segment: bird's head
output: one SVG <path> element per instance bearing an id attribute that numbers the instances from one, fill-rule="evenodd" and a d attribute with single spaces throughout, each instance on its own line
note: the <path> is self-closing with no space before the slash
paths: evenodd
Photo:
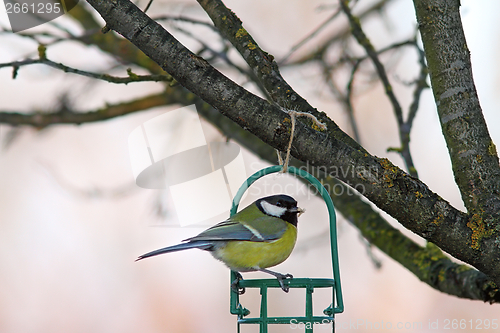
<path id="1" fill-rule="evenodd" d="M 301 215 L 305 210 L 297 206 L 297 201 L 290 196 L 281 194 L 262 198 L 256 201 L 256 204 L 260 211 L 267 215 L 279 218 L 284 220 L 296 226 L 298 221 L 297 217 Z"/>

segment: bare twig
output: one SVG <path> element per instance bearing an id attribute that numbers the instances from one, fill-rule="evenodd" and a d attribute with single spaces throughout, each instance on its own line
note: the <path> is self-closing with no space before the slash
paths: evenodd
<path id="1" fill-rule="evenodd" d="M 183 95 L 189 94 L 182 88 L 176 88 L 169 87 L 166 91 L 159 94 L 152 95 L 130 101 L 117 104 L 109 104 L 101 108 L 95 110 L 81 111 L 78 112 L 63 105 L 60 109 L 55 111 L 47 110 L 44 112 L 38 112 L 29 114 L 22 112 L 2 110 L 0 113 L 0 123 L 8 124 L 14 126 L 24 125 L 36 127 L 41 129 L 56 124 L 79 124 L 106 120 L 136 112 L 144 111 L 150 108 L 171 104 L 179 101 L 189 99 Z"/>
<path id="2" fill-rule="evenodd" d="M 358 42 L 365 50 L 368 56 L 371 60 L 382 83 L 386 94 L 392 106 L 400 132 L 400 140 L 402 145 L 399 152 L 405 163 L 407 170 L 412 176 L 418 178 L 417 172 L 413 162 L 409 147 L 409 143 L 410 139 L 409 135 L 410 129 L 408 129 L 403 117 L 403 111 L 401 105 L 396 97 L 392 86 L 389 80 L 384 66 L 380 60 L 378 54 L 363 30 L 360 23 L 359 19 L 354 16 L 351 11 L 348 0 L 340 0 L 341 7 L 348 18 L 352 29 L 352 33 Z"/>
<path id="3" fill-rule="evenodd" d="M 305 37 L 293 46 L 290 50 L 282 59 L 277 62 L 280 66 L 286 63 L 286 62 L 290 57 L 293 53 L 305 44 L 314 37 L 321 31 L 330 23 L 340 14 L 340 10 L 337 10 L 329 17 L 315 29 L 311 32 Z"/>
<path id="4" fill-rule="evenodd" d="M 148 75 L 138 75 L 132 72 L 131 69 L 127 69 L 128 77 L 117 77 L 106 74 L 90 72 L 77 69 L 58 63 L 52 61 L 44 57 L 37 59 L 29 59 L 0 64 L 0 68 L 8 67 L 12 67 L 14 71 L 13 74 L 14 79 L 17 75 L 19 68 L 24 66 L 36 64 L 43 64 L 67 73 L 71 73 L 108 82 L 120 84 L 126 84 L 136 82 L 170 82 L 174 79 L 169 75 L 162 75 L 158 74 Z"/>

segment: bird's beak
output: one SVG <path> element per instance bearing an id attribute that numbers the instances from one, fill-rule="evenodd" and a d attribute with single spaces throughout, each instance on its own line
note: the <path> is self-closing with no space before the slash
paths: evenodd
<path id="1" fill-rule="evenodd" d="M 298 213 L 299 218 L 301 214 L 302 215 L 306 210 L 299 207 L 293 207 L 290 211 L 293 213 Z"/>

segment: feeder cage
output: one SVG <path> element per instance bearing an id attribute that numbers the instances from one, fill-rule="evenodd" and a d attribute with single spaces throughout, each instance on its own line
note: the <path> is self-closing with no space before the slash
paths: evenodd
<path id="1" fill-rule="evenodd" d="M 306 333 L 313 332 L 314 325 L 327 323 L 332 325 L 332 331 L 335 331 L 334 317 L 336 313 L 342 313 L 344 309 L 341 287 L 338 260 L 336 225 L 336 217 L 333 203 L 329 194 L 320 181 L 306 171 L 293 167 L 288 167 L 287 172 L 303 178 L 310 182 L 320 193 L 327 206 L 329 216 L 331 253 L 332 261 L 333 279 L 327 278 L 297 278 L 287 279 L 282 282 L 290 288 L 300 288 L 305 289 L 305 311 L 304 316 L 294 317 L 269 317 L 267 309 L 268 293 L 268 288 L 281 288 L 277 279 L 248 279 L 240 280 L 238 284 L 240 288 L 256 288 L 260 289 L 261 300 L 259 317 L 248 317 L 250 311 L 242 306 L 239 299 L 240 295 L 235 291 L 231 289 L 230 300 L 230 308 L 231 314 L 237 315 L 238 333 L 242 324 L 259 324 L 261 333 L 268 333 L 268 324 L 302 324 Z M 236 214 L 239 203 L 246 190 L 256 181 L 266 175 L 279 172 L 284 168 L 280 166 L 272 166 L 257 172 L 248 178 L 234 197 L 230 213 L 231 217 Z M 325 316 L 313 316 L 313 291 L 318 288 L 332 288 L 332 302 L 323 312 Z M 231 272 L 231 281 L 236 280 L 236 272 Z"/>

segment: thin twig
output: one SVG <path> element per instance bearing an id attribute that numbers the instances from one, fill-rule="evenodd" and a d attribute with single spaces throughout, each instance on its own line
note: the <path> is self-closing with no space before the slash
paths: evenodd
<path id="1" fill-rule="evenodd" d="M 399 124 L 403 124 L 403 118 L 402 109 L 393 91 L 392 85 L 390 83 L 384 66 L 378 58 L 378 54 L 363 30 L 359 21 L 352 13 L 350 9 L 348 0 L 341 0 L 340 2 L 341 6 L 349 20 L 352 29 L 352 33 L 358 42 L 364 49 L 370 59 L 371 59 L 382 82 L 386 93 L 392 105 L 397 120 Z"/>
<path id="2" fill-rule="evenodd" d="M 358 129 L 356 121 L 354 115 L 354 109 L 352 104 L 353 86 L 355 75 L 361 63 L 360 61 L 356 61 L 353 66 L 351 71 L 351 75 L 346 89 L 347 93 L 345 97 L 345 103 L 349 119 L 353 133 L 354 139 L 358 142 L 360 142 L 360 138 Z"/>
<path id="3" fill-rule="evenodd" d="M 341 30 L 340 31 L 336 29 L 334 33 L 330 37 L 326 38 L 323 44 L 316 48 L 309 54 L 293 62 L 293 64 L 299 64 L 303 63 L 323 57 L 331 47 L 341 41 L 345 40 L 351 36 L 350 26 Z M 360 20 L 364 19 L 375 13 L 382 11 L 392 0 L 380 0 L 369 7 L 368 7 L 360 12 L 358 16 Z"/>
<path id="4" fill-rule="evenodd" d="M 29 59 L 21 61 L 16 61 L 8 63 L 1 63 L 0 68 L 11 67 L 14 69 L 14 79 L 17 74 L 18 69 L 23 66 L 38 64 L 43 64 L 60 70 L 67 73 L 71 73 L 83 76 L 101 80 L 108 82 L 122 84 L 126 84 L 136 82 L 143 82 L 147 81 L 160 82 L 171 82 L 173 78 L 169 75 L 161 75 L 157 74 L 149 75 L 140 75 L 134 74 L 129 68 L 127 71 L 129 75 L 128 77 L 117 77 L 106 74 L 90 72 L 77 69 L 58 63 L 57 63 L 45 58 L 41 58 L 37 59 Z"/>
<path id="5" fill-rule="evenodd" d="M 277 61 L 279 66 L 283 65 L 289 59 L 292 54 L 310 40 L 314 37 L 330 23 L 340 14 L 340 10 L 339 9 L 336 11 L 321 24 L 315 29 L 300 41 L 292 47 L 288 53 L 281 60 Z"/>
<path id="6" fill-rule="evenodd" d="M 420 98 L 424 89 L 429 88 L 427 81 L 428 73 L 428 69 L 426 64 L 425 55 L 424 51 L 419 47 L 415 40 L 414 45 L 416 50 L 417 50 L 419 58 L 420 70 L 419 76 L 415 82 L 415 89 L 413 95 L 413 100 L 409 108 L 409 113 L 406 122 L 408 128 L 411 128 L 414 119 L 417 111 L 419 107 Z"/>
<path id="7" fill-rule="evenodd" d="M 390 83 L 384 66 L 381 62 L 378 56 L 379 55 L 362 29 L 359 19 L 354 16 L 351 11 L 348 0 L 341 0 L 340 4 L 349 21 L 353 35 L 361 46 L 362 46 L 375 67 L 377 73 L 383 85 L 385 92 L 391 103 L 398 125 L 401 144 L 401 148 L 397 149 L 391 149 L 399 152 L 405 163 L 407 171 L 414 177 L 418 177 L 409 148 L 410 134 L 409 136 L 410 130 L 404 120 L 403 115 L 402 108 L 394 93 L 391 83 Z M 405 43 L 400 45 L 407 45 Z"/>
<path id="8" fill-rule="evenodd" d="M 166 90 L 158 94 L 151 95 L 136 99 L 126 102 L 114 104 L 107 104 L 94 110 L 76 111 L 64 105 L 57 110 L 47 110 L 31 113 L 2 110 L 0 112 L 0 124 L 8 124 L 14 126 L 25 125 L 34 127 L 41 129 L 56 124 L 81 124 L 106 120 L 160 106 L 168 105 L 176 103 L 188 103 L 188 99 L 192 104 L 192 93 L 186 91 L 177 87 L 169 87 Z"/>
<path id="9" fill-rule="evenodd" d="M 152 17 L 153 20 L 158 21 L 180 21 L 194 24 L 198 25 L 202 25 L 209 28 L 215 32 L 220 35 L 220 31 L 210 23 L 205 21 L 189 18 L 182 16 L 162 15 L 160 16 Z"/>

